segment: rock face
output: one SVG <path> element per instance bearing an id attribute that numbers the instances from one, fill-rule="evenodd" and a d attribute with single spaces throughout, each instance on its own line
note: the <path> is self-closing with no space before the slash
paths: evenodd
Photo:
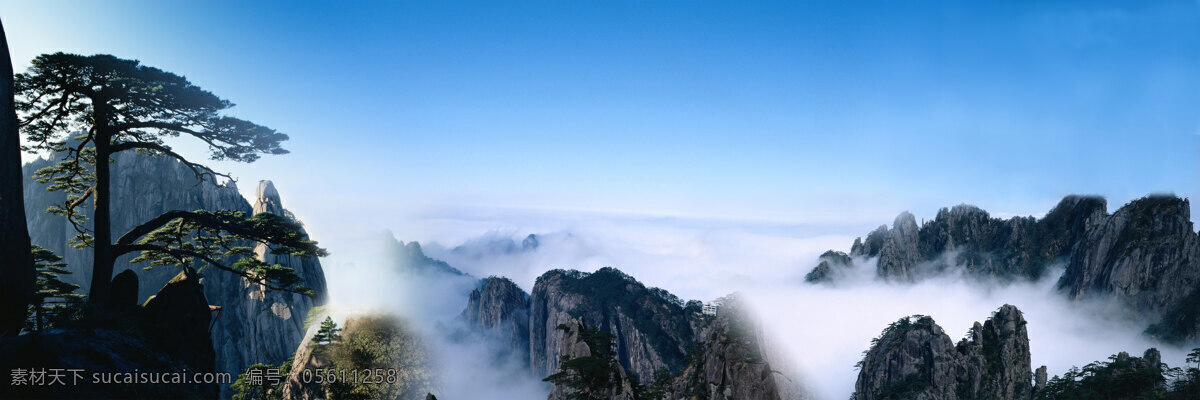
<path id="1" fill-rule="evenodd" d="M 26 216 L 21 178 L 21 156 L 18 123 L 14 108 L 13 71 L 3 26 L 0 24 L 0 337 L 17 335 L 21 330 L 26 317 L 29 303 L 33 300 L 35 276 L 30 244 L 30 237 L 25 224 Z"/>
<path id="2" fill-rule="evenodd" d="M 1033 395 L 1033 381 L 1027 333 L 1021 312 L 1011 305 L 1004 305 L 983 324 L 975 323 L 966 337 L 955 346 L 950 338 L 930 317 L 922 316 L 901 319 L 887 328 L 868 351 L 859 366 L 860 370 L 855 387 L 855 398 L 861 400 L 890 399 L 991 399 L 1016 400 L 1031 399 Z"/>
<path id="3" fill-rule="evenodd" d="M 1040 221 L 1031 217 L 1014 217 L 1006 220 L 993 218 L 985 211 L 970 205 L 961 205 L 939 211 L 935 219 L 926 222 L 918 228 L 914 217 L 906 212 L 897 217 L 891 229 L 881 226 L 867 236 L 865 242 L 857 238 L 849 254 L 853 257 L 878 257 L 877 274 L 883 279 L 911 281 L 952 268 L 961 268 L 970 275 L 1003 279 L 1026 278 L 1040 278 L 1049 264 L 1066 258 L 1086 232 L 1104 219 L 1106 202 L 1099 197 L 1067 196 Z"/>
<path id="4" fill-rule="evenodd" d="M 301 295 L 267 292 L 236 275 L 209 268 L 201 268 L 204 293 L 210 304 L 223 307 L 213 323 L 210 337 L 215 346 L 218 371 L 238 374 L 254 363 L 277 365 L 295 352 L 304 331 L 302 325 L 309 310 L 323 299 L 326 289 L 323 271 L 317 259 L 274 255 L 258 253 L 266 260 L 290 266 L 318 296 L 317 301 Z M 233 183 L 218 185 L 198 182 L 190 170 L 173 159 L 119 152 L 114 158 L 112 185 L 113 205 L 112 215 L 113 233 L 118 236 L 134 226 L 170 210 L 239 210 L 249 215 L 258 212 L 277 212 L 287 217 L 291 214 L 282 208 L 278 193 L 269 182 L 261 183 L 255 208 L 242 197 Z M 65 242 L 76 233 L 64 218 L 42 212 L 51 205 L 61 203 L 66 199 L 61 192 L 47 192 L 45 186 L 29 179 L 37 169 L 53 164 L 53 160 L 40 159 L 25 165 L 23 169 L 29 230 L 34 241 L 63 257 L 72 273 L 63 279 L 87 289 L 91 281 L 92 252 L 72 248 Z M 148 271 L 128 261 L 138 254 L 129 254 L 118 259 L 115 270 L 129 269 L 136 273 L 141 284 L 137 296 L 142 301 L 154 294 L 180 271 L 177 267 L 156 267 Z M 222 398 L 231 396 L 226 385 L 222 390 Z"/>
<path id="5" fill-rule="evenodd" d="M 329 358 L 322 355 L 313 354 L 316 346 L 311 340 L 312 336 L 311 332 L 295 352 L 291 369 L 282 388 L 282 398 L 293 400 L 312 400 L 329 398 L 325 387 L 319 384 L 315 384 L 312 379 L 306 379 L 305 372 L 310 370 L 309 374 L 315 375 L 320 369 L 327 368 L 329 364 Z M 313 330 L 315 334 L 315 326 Z"/>
<path id="6" fill-rule="evenodd" d="M 682 302 L 665 297 L 666 291 L 648 288 L 627 275 L 613 268 L 604 268 L 588 275 L 575 271 L 552 270 L 538 278 L 531 296 L 530 315 L 531 371 L 537 376 L 548 376 L 558 369 L 563 337 L 557 326 L 579 319 L 589 326 L 599 327 L 615 335 L 617 359 L 624 368 L 644 377 L 653 377 L 657 371 L 677 371 L 684 365 L 687 347 L 693 342 L 700 321 L 696 313 L 685 313 Z"/>
<path id="7" fill-rule="evenodd" d="M 316 300 L 300 294 L 272 291 L 242 279 L 230 283 L 236 285 L 228 290 L 241 294 L 237 300 L 218 304 L 223 306 L 218 322 L 227 322 L 228 330 L 218 331 L 215 327 L 213 334 L 214 341 L 229 341 L 231 345 L 220 347 L 218 359 L 227 360 L 227 368 L 243 368 L 258 362 L 277 365 L 295 352 L 305 333 L 305 320 L 310 309 L 325 302 L 326 284 L 320 262 L 314 257 L 298 257 L 286 254 L 272 254 L 261 244 L 254 249 L 257 257 L 265 262 L 289 266 L 304 280 L 304 284 L 317 294 Z M 296 219 L 282 207 L 278 192 L 271 181 L 261 181 L 258 186 L 253 211 L 255 215 L 265 212 Z M 228 363 L 233 360 L 245 360 L 246 365 Z M 209 275 L 228 275 L 217 270 Z"/>
<path id="8" fill-rule="evenodd" d="M 1047 384 L 1048 378 L 1047 370 L 1046 366 L 1040 366 L 1035 372 L 1035 381 L 1033 390 L 1035 394 L 1045 388 Z"/>
<path id="9" fill-rule="evenodd" d="M 471 292 L 467 307 L 462 316 L 470 326 L 484 332 L 506 344 L 506 349 L 510 354 L 521 355 L 517 358 L 528 361 L 529 347 L 529 296 L 509 279 L 500 277 L 488 277 L 480 288 Z"/>
<path id="10" fill-rule="evenodd" d="M 912 214 L 905 212 L 898 215 L 893 224 L 893 228 L 886 233 L 879 248 L 879 257 L 878 272 L 880 276 L 890 279 L 911 280 L 918 276 L 917 265 L 921 258 L 918 251 L 919 233 L 915 218 Z"/>
<path id="11" fill-rule="evenodd" d="M 842 272 L 846 269 L 851 267 L 852 263 L 852 258 L 846 253 L 830 250 L 822 254 L 819 258 L 819 265 L 806 275 L 805 280 L 808 282 L 831 282 Z"/>
<path id="12" fill-rule="evenodd" d="M 1073 298 L 1093 296 L 1114 296 L 1142 311 L 1155 311 L 1164 310 L 1180 303 L 1200 286 L 1200 243 L 1191 223 L 1189 201 L 1171 196 L 1151 196 L 1134 201 L 1121 208 L 1085 233 L 1071 257 L 1067 269 L 1060 281 L 1060 286 Z"/>
<path id="13" fill-rule="evenodd" d="M 882 399 L 952 399 L 956 385 L 954 373 L 956 368 L 957 358 L 953 343 L 943 330 L 928 317 L 918 317 L 914 319 L 905 318 L 888 327 L 864 357 L 860 366 L 858 378 L 855 385 L 855 399 L 867 400 Z"/>
<path id="14" fill-rule="evenodd" d="M 161 349 L 187 364 L 194 371 L 214 371 L 216 362 L 213 344 L 208 335 L 208 328 L 211 321 L 211 312 L 201 284 L 199 274 L 190 267 L 185 267 L 183 271 L 165 285 L 156 295 L 149 298 L 143 307 L 143 311 L 149 321 L 148 335 L 151 346 Z"/>
<path id="15" fill-rule="evenodd" d="M 690 355 L 691 361 L 678 377 L 671 383 L 668 398 L 739 399 L 781 399 L 780 388 L 771 366 L 764 357 L 768 353 L 762 345 L 754 324 L 747 319 L 747 314 L 736 297 L 727 297 L 713 320 L 703 328 L 698 338 L 700 345 L 695 348 L 698 353 Z"/>
<path id="16" fill-rule="evenodd" d="M 572 270 L 552 270 L 539 277 L 529 297 L 508 279 L 492 277 L 485 280 L 481 288 L 472 293 L 462 317 L 473 328 L 500 335 L 510 341 L 510 348 L 524 349 L 532 375 L 544 378 L 563 371 L 560 366 L 563 360 L 584 357 L 604 357 L 607 352 L 597 350 L 581 333 L 584 327 L 612 335 L 611 374 L 614 380 L 604 398 L 633 400 L 638 390 L 657 390 L 670 398 L 745 399 L 779 399 L 784 392 L 791 394 L 789 398 L 803 398 L 798 385 L 777 381 L 757 326 L 749 321 L 748 312 L 734 296 L 726 298 L 715 316 L 702 315 L 700 302 L 684 303 L 663 289 L 646 287 L 631 277 L 613 268 L 603 268 L 591 274 Z M 551 400 L 568 398 L 572 389 L 556 383 L 550 395 Z"/>
<path id="17" fill-rule="evenodd" d="M 586 325 L 581 320 L 577 319 L 568 321 L 561 326 L 566 329 L 558 328 L 562 333 L 562 339 L 556 352 L 566 359 L 571 359 L 594 356 L 597 349 L 592 349 L 580 335 Z M 613 383 L 604 388 L 605 393 L 593 393 L 593 396 L 597 395 L 601 398 L 615 400 L 635 400 L 633 385 L 628 372 L 614 361 L 608 372 L 612 374 Z M 576 394 L 573 389 L 562 385 L 554 385 L 547 400 L 563 400 L 572 399 L 571 395 Z"/>
<path id="18" fill-rule="evenodd" d="M 1031 383 L 1033 380 L 1030 357 L 1030 350 L 1026 324 L 1020 311 L 1015 306 L 1005 305 L 992 315 L 982 326 L 977 323 L 972 327 L 967 337 L 959 342 L 956 347 L 960 360 L 960 368 L 958 393 L 968 393 L 970 398 L 987 399 L 1028 399 L 1033 395 Z M 961 371 L 965 368 L 965 376 Z"/>
<path id="19" fill-rule="evenodd" d="M 1150 333 L 1170 341 L 1194 341 L 1200 339 L 1200 277 L 1200 239 L 1190 221 L 1190 201 L 1169 195 L 1155 195 L 1132 201 L 1109 216 L 1105 200 L 1098 197 L 1068 196 L 1042 218 L 1022 217 L 998 219 L 973 206 L 962 205 L 940 210 L 935 218 L 918 227 L 909 213 L 900 214 L 890 229 L 884 225 L 867 235 L 865 240 L 856 239 L 849 255 L 856 258 L 878 257 L 876 269 L 878 277 L 886 280 L 913 281 L 934 274 L 952 271 L 983 279 L 1007 280 L 1043 278 L 1052 264 L 1063 264 L 1066 268 L 1058 283 L 1059 288 L 1071 298 L 1114 297 L 1135 312 L 1163 316 L 1162 321 L 1150 329 Z M 809 274 L 816 281 L 835 279 L 833 263 L 819 265 Z"/>

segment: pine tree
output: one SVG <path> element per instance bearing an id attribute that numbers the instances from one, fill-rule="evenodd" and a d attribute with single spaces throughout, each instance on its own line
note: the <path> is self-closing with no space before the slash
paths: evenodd
<path id="1" fill-rule="evenodd" d="M 62 257 L 56 255 L 51 251 L 36 245 L 32 245 L 32 256 L 35 263 L 36 277 L 36 290 L 33 304 L 30 305 L 30 316 L 26 324 L 26 329 L 36 332 L 40 332 L 53 327 L 56 322 L 68 317 L 80 308 L 84 295 L 74 292 L 80 286 L 65 282 L 60 279 L 61 275 L 71 274 L 62 261 Z"/>
<path id="2" fill-rule="evenodd" d="M 263 263 L 255 258 L 253 243 L 267 245 L 274 254 L 323 256 L 327 254 L 304 234 L 299 225 L 284 216 L 262 213 L 249 218 L 243 212 L 172 210 L 150 219 L 119 236 L 112 232 L 112 197 L 113 157 L 120 152 L 135 152 L 176 159 L 194 173 L 198 181 L 231 178 L 177 152 L 163 140 L 174 137 L 192 138 L 208 146 L 210 159 L 250 163 L 263 154 L 287 154 L 280 144 L 288 138 L 284 133 L 244 120 L 221 114 L 234 104 L 195 85 L 182 76 L 109 55 L 83 55 L 58 53 L 36 56 L 27 72 L 15 75 L 16 109 L 27 144 L 24 150 L 54 153 L 60 162 L 36 172 L 36 181 L 49 184 L 48 190 L 65 192 L 67 201 L 46 211 L 65 216 L 79 234 L 71 242 L 77 247 L 92 247 L 94 264 L 87 300 L 93 304 L 107 304 L 115 261 L 122 255 L 141 252 L 135 261 L 149 261 L 152 266 L 204 263 L 275 290 L 313 294 L 291 268 Z M 86 203 L 93 205 L 90 213 L 85 212 Z"/>
<path id="3" fill-rule="evenodd" d="M 615 357 L 614 344 L 615 336 L 598 328 L 590 328 L 581 322 L 579 329 L 577 340 L 587 345 L 590 355 L 577 357 L 562 356 L 558 371 L 542 380 L 557 386 L 569 388 L 566 398 L 572 400 L 603 400 L 609 390 L 620 383 L 618 378 L 621 366 Z M 556 327 L 567 335 L 571 334 L 571 328 L 563 323 Z"/>
<path id="4" fill-rule="evenodd" d="M 336 341 L 339 339 L 341 330 L 333 320 L 331 317 L 327 317 L 321 324 L 318 332 L 314 335 L 313 342 L 317 344 L 331 343 Z"/>

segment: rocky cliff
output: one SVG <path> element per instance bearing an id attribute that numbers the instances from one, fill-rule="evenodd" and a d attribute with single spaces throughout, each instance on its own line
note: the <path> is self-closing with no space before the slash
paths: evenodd
<path id="1" fill-rule="evenodd" d="M 1084 233 L 1070 256 L 1068 265 L 1058 285 L 1074 298 L 1097 296 L 1115 297 L 1139 311 L 1161 312 L 1186 304 L 1185 300 L 1200 288 L 1200 240 L 1195 233 L 1191 222 L 1189 201 L 1171 196 L 1151 196 L 1134 201 L 1122 207 Z"/>
<path id="2" fill-rule="evenodd" d="M 829 250 L 822 254 L 818 259 L 819 263 L 813 270 L 806 275 L 805 280 L 808 282 L 830 282 L 836 279 L 852 265 L 852 258 L 845 253 L 837 251 Z"/>
<path id="3" fill-rule="evenodd" d="M 292 354 L 300 343 L 305 315 L 316 303 L 306 296 L 267 292 L 237 276 L 212 269 L 199 268 L 204 280 L 204 292 L 210 304 L 222 307 L 211 330 L 211 339 L 215 345 L 217 370 L 237 374 L 253 363 L 278 364 Z M 114 234 L 118 235 L 139 224 L 169 210 L 233 210 L 247 213 L 272 212 L 290 215 L 282 206 L 277 192 L 270 182 L 261 183 L 254 208 L 242 197 L 232 182 L 221 185 L 198 181 L 190 170 L 173 159 L 128 153 L 114 155 L 112 186 L 113 203 L 112 217 Z M 43 212 L 50 205 L 61 203 L 66 199 L 61 192 L 47 192 L 45 186 L 29 179 L 38 168 L 51 165 L 54 161 L 42 159 L 25 165 L 23 169 L 28 225 L 33 242 L 52 250 L 63 258 L 73 273 L 64 278 L 86 288 L 91 280 L 91 252 L 72 248 L 66 243 L 76 232 L 64 218 Z M 145 265 L 129 264 L 135 253 L 118 258 L 116 271 L 130 269 L 137 274 L 141 285 L 137 296 L 140 303 L 180 272 L 178 268 L 160 267 L 144 270 Z M 260 253 L 264 259 L 291 266 L 304 281 L 304 285 L 316 291 L 319 304 L 325 293 L 325 280 L 319 261 Z M 222 397 L 231 395 L 226 388 L 222 388 Z"/>
<path id="4" fill-rule="evenodd" d="M 675 398 L 724 399 L 773 399 L 806 397 L 794 382 L 776 380 L 780 373 L 771 367 L 771 361 L 757 324 L 752 322 L 748 311 L 735 296 L 724 298 L 716 315 L 702 315 L 699 302 L 684 303 L 664 290 L 646 287 L 631 277 L 613 268 L 603 268 L 591 274 L 572 270 L 552 270 L 539 277 L 529 297 L 508 279 L 494 277 L 486 279 L 481 288 L 472 293 L 463 316 L 469 326 L 510 340 L 509 350 L 520 345 L 525 351 L 533 376 L 546 377 L 558 374 L 584 374 L 604 381 L 602 398 L 621 399 L 657 398 L 655 394 Z M 553 385 L 549 399 L 564 399 L 576 390 L 561 381 Z M 515 331 L 527 326 L 524 334 Z M 565 360 L 577 360 L 565 365 Z"/>
<path id="5" fill-rule="evenodd" d="M 1151 328 L 1151 333 L 1173 341 L 1200 341 L 1200 295 L 1200 239 L 1191 223 L 1189 200 L 1167 195 L 1154 195 L 1133 201 L 1111 214 L 1107 213 L 1105 200 L 1099 197 L 1067 196 L 1041 219 L 1031 217 L 993 218 L 985 211 L 966 204 L 940 210 L 933 220 L 924 222 L 918 229 L 914 216 L 903 212 L 890 227 L 881 226 L 865 238 L 854 240 L 849 257 L 863 259 L 877 258 L 876 273 L 881 279 L 909 282 L 952 270 L 977 278 L 1003 281 L 1044 278 L 1052 264 L 1066 265 L 1057 287 L 1072 298 L 1115 297 L 1133 312 L 1164 316 L 1162 322 Z M 806 279 L 812 282 L 837 279 L 837 257 L 823 257 Z"/>
<path id="6" fill-rule="evenodd" d="M 1022 313 L 1015 307 L 1006 304 L 997 311 L 983 324 L 976 323 L 956 346 L 950 338 L 929 316 L 906 317 L 890 325 L 873 343 L 858 366 L 859 374 L 855 387 L 855 400 L 893 399 L 919 399 L 926 400 L 975 399 L 1020 400 L 1031 399 L 1033 394 L 1033 372 L 1030 365 L 1029 342 Z"/>
<path id="7" fill-rule="evenodd" d="M 537 279 L 530 300 L 530 314 L 531 370 L 537 376 L 546 376 L 557 371 L 560 355 L 554 351 L 562 347 L 562 334 L 556 330 L 559 325 L 578 319 L 589 326 L 599 327 L 615 335 L 617 358 L 621 365 L 640 376 L 651 377 L 660 371 L 677 371 L 684 365 L 687 347 L 693 342 L 700 321 L 697 313 L 685 312 L 683 302 L 664 296 L 665 291 L 646 287 L 629 276 L 613 268 L 603 268 L 590 274 L 575 271 L 551 270 Z"/>
<path id="8" fill-rule="evenodd" d="M 866 236 L 866 240 L 856 239 L 849 254 L 853 257 L 878 257 L 877 275 L 888 280 L 912 281 L 953 268 L 961 268 L 970 275 L 1003 279 L 1039 278 L 1050 264 L 1068 256 L 1088 230 L 1099 224 L 1105 217 L 1105 201 L 1099 197 L 1067 196 L 1041 220 L 1030 217 L 993 218 L 985 211 L 973 206 L 963 205 L 941 209 L 933 220 L 924 222 L 919 228 L 914 216 L 906 212 L 898 215 L 891 228 L 881 226 Z"/>
<path id="9" fill-rule="evenodd" d="M 781 399 L 781 384 L 776 380 L 789 378 L 779 376 L 768 361 L 768 351 L 763 345 L 756 323 L 752 322 L 738 297 L 725 297 L 716 315 L 704 325 L 691 352 L 687 366 L 669 385 L 666 398 L 688 398 L 717 400 L 734 399 Z"/>
<path id="10" fill-rule="evenodd" d="M 561 324 L 556 328 L 562 336 L 559 346 L 554 352 L 560 355 L 562 360 L 570 363 L 573 359 L 577 366 L 569 371 L 559 371 L 567 376 L 563 378 L 575 384 L 554 384 L 547 400 L 566 400 L 576 398 L 600 398 L 608 400 L 637 400 L 634 381 L 630 372 L 623 368 L 613 355 L 609 335 L 597 336 L 601 331 L 588 331 L 588 326 L 580 319 L 574 319 Z M 579 397 L 581 390 L 587 390 L 585 397 Z"/>
<path id="11" fill-rule="evenodd" d="M 273 291 L 233 276 L 224 276 L 220 283 L 233 285 L 225 289 L 230 292 L 216 304 L 223 307 L 212 334 L 215 342 L 220 343 L 224 341 L 226 345 L 218 345 L 218 356 L 225 368 L 241 370 L 255 363 L 264 363 L 274 365 L 293 355 L 304 336 L 306 317 L 312 308 L 323 303 L 326 293 L 325 277 L 319 261 L 312 257 L 298 257 L 287 254 L 271 254 L 261 243 L 255 250 L 257 257 L 263 261 L 292 267 L 298 276 L 304 278 L 304 284 L 318 294 L 315 299 L 301 294 Z M 278 215 L 292 216 L 282 207 L 280 197 L 272 182 L 264 180 L 258 184 L 253 214 L 268 212 Z M 205 280 L 213 279 L 217 275 L 230 275 L 214 270 Z"/>
<path id="12" fill-rule="evenodd" d="M 529 361 L 529 295 L 509 279 L 500 277 L 488 277 L 479 289 L 473 290 L 469 296 L 467 307 L 462 316 L 469 326 L 503 343 L 505 353 L 515 355 L 517 359 Z"/>

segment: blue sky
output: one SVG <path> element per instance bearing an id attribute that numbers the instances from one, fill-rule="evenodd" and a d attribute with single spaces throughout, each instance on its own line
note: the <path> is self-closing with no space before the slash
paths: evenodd
<path id="1" fill-rule="evenodd" d="M 895 2 L 763 3 L 686 1 L 461 3 L 457 2 L 32 2 L 7 4 L 1 12 L 18 71 L 36 54 L 47 52 L 109 53 L 175 72 L 238 104 L 231 113 L 289 133 L 291 155 L 266 158 L 252 165 L 217 164 L 241 178 L 244 193 L 259 179 L 275 179 L 288 206 L 317 227 L 353 221 L 396 228 L 412 220 L 478 212 L 589 212 L 762 221 L 878 225 L 904 209 L 928 218 L 940 207 L 968 202 L 1002 214 L 1042 213 L 1070 192 L 1100 194 L 1110 198 L 1110 211 L 1130 199 L 1159 191 L 1194 197 L 1200 190 L 1200 3 L 1190 0 L 1158 2 Z M 202 149 L 180 144 L 192 154 L 203 156 Z M 406 235 L 420 240 L 419 224 Z"/>

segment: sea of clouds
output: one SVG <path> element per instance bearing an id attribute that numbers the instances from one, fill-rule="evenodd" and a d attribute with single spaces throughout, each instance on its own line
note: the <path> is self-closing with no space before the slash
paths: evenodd
<path id="1" fill-rule="evenodd" d="M 1031 344 L 1033 367 L 1046 365 L 1051 376 L 1123 351 L 1139 356 L 1148 347 L 1158 347 L 1169 365 L 1181 366 L 1186 350 L 1151 342 L 1140 334 L 1145 322 L 1104 301 L 1072 302 L 1056 291 L 1056 273 L 1043 280 L 1003 284 L 982 282 L 954 275 L 944 275 L 913 284 L 887 283 L 874 278 L 874 260 L 859 260 L 833 285 L 805 284 L 802 277 L 816 265 L 818 255 L 829 249 L 847 251 L 856 234 L 866 234 L 867 227 L 790 226 L 756 222 L 586 215 L 569 218 L 503 217 L 448 221 L 446 216 L 429 225 L 427 237 L 401 237 L 385 231 L 342 257 L 332 257 L 338 271 L 328 276 L 334 307 L 342 313 L 385 310 L 406 316 L 427 330 L 447 398 L 476 398 L 482 392 L 489 398 L 514 399 L 542 398 L 549 390 L 542 381 L 519 368 L 520 360 L 496 360 L 490 356 L 500 344 L 481 339 L 464 340 L 445 333 L 463 329 L 455 319 L 466 306 L 466 296 L 480 278 L 493 275 L 508 277 L 529 292 L 539 275 L 552 268 L 571 268 L 589 272 L 607 266 L 616 267 L 648 285 L 664 288 L 684 299 L 711 300 L 736 291 L 745 295 L 761 320 L 763 332 L 776 351 L 793 362 L 792 378 L 803 383 L 817 399 L 846 399 L 852 391 L 857 372 L 853 366 L 884 327 L 905 315 L 930 315 L 956 341 L 963 337 L 974 322 L 982 322 L 1003 304 L 1012 304 L 1024 311 Z M 383 249 L 399 240 L 420 241 L 428 256 L 445 261 L 472 277 L 428 281 L 396 274 Z M 536 234 L 537 247 L 523 245 L 530 232 Z"/>

